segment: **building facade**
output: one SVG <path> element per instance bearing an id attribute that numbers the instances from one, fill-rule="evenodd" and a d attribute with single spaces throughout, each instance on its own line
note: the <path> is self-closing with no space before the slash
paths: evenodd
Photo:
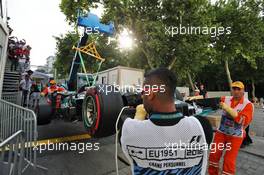
<path id="1" fill-rule="evenodd" d="M 52 73 L 53 71 L 53 65 L 56 59 L 55 56 L 49 56 L 46 60 L 47 73 Z"/>
<path id="2" fill-rule="evenodd" d="M 2 96 L 2 90 L 4 75 L 5 67 L 7 56 L 7 50 L 8 40 L 9 32 L 7 24 L 6 7 L 6 5 L 3 0 L 0 0 L 0 99 Z"/>

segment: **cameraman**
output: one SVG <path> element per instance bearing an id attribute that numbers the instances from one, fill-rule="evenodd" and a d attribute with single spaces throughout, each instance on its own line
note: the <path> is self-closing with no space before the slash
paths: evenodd
<path id="1" fill-rule="evenodd" d="M 200 174 L 205 174 L 207 163 L 207 150 L 203 146 L 208 146 L 212 140 L 212 128 L 208 120 L 201 117 L 184 117 L 181 113 L 176 111 L 174 100 L 174 91 L 176 87 L 176 78 L 172 72 L 165 68 L 159 68 L 146 74 L 142 94 L 144 107 L 141 105 L 137 106 L 135 117 L 134 119 L 127 118 L 123 125 L 121 139 L 121 143 L 122 149 L 129 161 L 131 165 L 132 174 Z M 149 114 L 149 119 L 145 120 L 147 113 Z"/>

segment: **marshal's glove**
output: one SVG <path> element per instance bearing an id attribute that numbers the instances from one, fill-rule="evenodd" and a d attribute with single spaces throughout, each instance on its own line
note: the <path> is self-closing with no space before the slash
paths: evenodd
<path id="1" fill-rule="evenodd" d="M 232 118 L 236 118 L 238 115 L 239 114 L 235 111 L 229 106 L 225 103 L 224 102 L 220 102 L 220 108 L 227 112 Z"/>
<path id="2" fill-rule="evenodd" d="M 198 96 L 193 96 L 187 97 L 186 101 L 187 100 L 188 101 L 192 101 L 202 99 L 204 99 L 204 97 L 200 95 Z"/>
<path id="3" fill-rule="evenodd" d="M 136 108 L 136 111 L 134 119 L 142 120 L 146 120 L 145 119 L 147 115 L 147 113 L 142 103 L 140 106 L 139 104 Z"/>

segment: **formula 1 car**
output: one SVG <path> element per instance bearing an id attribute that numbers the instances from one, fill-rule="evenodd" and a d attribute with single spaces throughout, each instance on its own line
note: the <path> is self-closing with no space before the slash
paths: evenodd
<path id="1" fill-rule="evenodd" d="M 115 126 L 119 112 L 125 106 L 133 107 L 128 112 L 131 118 L 135 112 L 135 108 L 137 105 L 142 103 L 141 94 L 137 92 L 119 92 L 114 85 L 96 84 L 95 83 L 97 76 L 93 76 L 85 74 L 85 81 L 84 86 L 81 82 L 80 84 L 77 72 L 80 66 L 83 66 L 84 72 L 86 72 L 83 63 L 81 52 L 85 53 L 93 57 L 98 61 L 100 61 L 99 68 L 104 59 L 100 57 L 93 42 L 86 46 L 86 43 L 88 39 L 88 35 L 85 32 L 77 46 L 72 48 L 76 50 L 76 53 L 72 63 L 68 81 L 66 83 L 66 93 L 57 93 L 52 95 L 61 95 L 61 106 L 59 110 L 62 117 L 71 121 L 75 119 L 82 120 L 87 131 L 94 137 L 103 137 L 111 135 L 115 133 Z M 112 36 L 114 28 L 112 23 L 105 25 L 101 24 L 98 18 L 93 15 L 88 16 L 78 17 L 79 25 L 83 27 L 95 27 L 95 24 L 100 24 L 98 26 L 101 33 Z M 45 99 L 40 101 L 39 109 L 37 110 L 38 122 L 40 124 L 47 124 L 52 120 L 54 112 L 51 105 L 49 105 Z M 196 108 L 192 104 L 184 103 L 180 97 L 180 93 L 176 91 L 175 100 L 176 109 L 181 112 L 186 116 L 194 115 L 196 112 Z"/>

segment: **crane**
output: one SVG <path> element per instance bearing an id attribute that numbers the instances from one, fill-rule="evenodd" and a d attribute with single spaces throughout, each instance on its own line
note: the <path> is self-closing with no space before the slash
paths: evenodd
<path id="1" fill-rule="evenodd" d="M 84 65 L 82 63 L 81 54 L 80 56 L 79 52 L 83 52 L 89 55 L 101 60 L 102 62 L 102 58 L 97 55 L 99 55 L 96 49 L 94 44 L 91 44 L 86 47 L 85 46 L 88 40 L 89 35 L 92 34 L 103 34 L 107 36 L 111 36 L 115 34 L 115 30 L 113 22 L 107 23 L 109 24 L 104 24 L 102 23 L 97 15 L 90 13 L 89 13 L 85 15 L 79 15 L 77 19 L 77 26 L 82 27 L 84 27 L 84 33 L 79 42 L 77 46 L 72 48 L 76 50 L 72 63 L 68 80 L 67 84 L 68 86 L 68 90 L 71 91 L 75 91 L 77 86 L 76 87 L 77 75 L 80 65 Z M 89 31 L 89 33 L 86 32 Z"/>

